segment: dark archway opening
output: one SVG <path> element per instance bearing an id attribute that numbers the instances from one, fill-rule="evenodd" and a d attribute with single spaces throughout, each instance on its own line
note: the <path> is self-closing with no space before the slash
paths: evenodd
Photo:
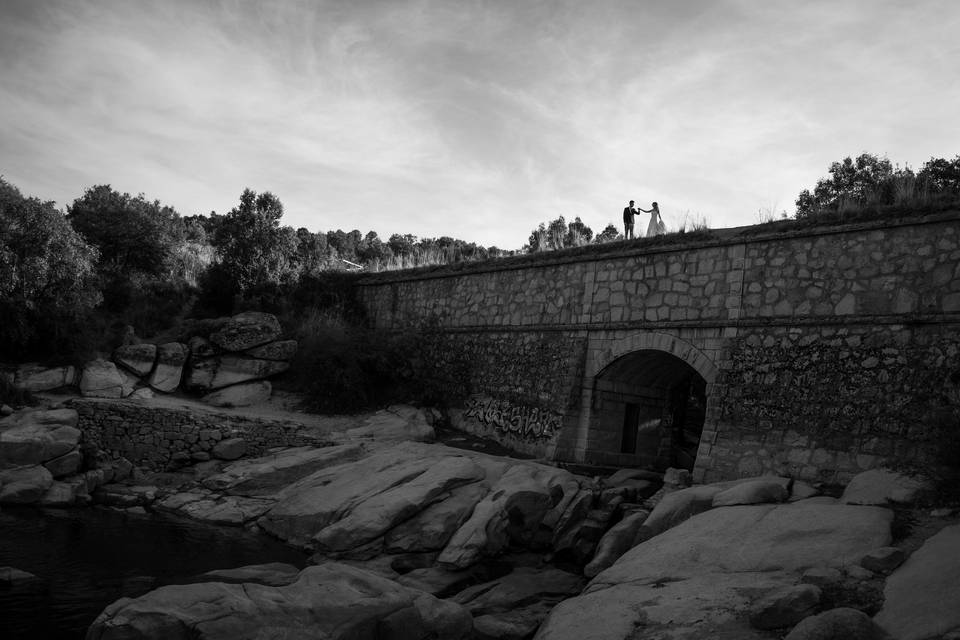
<path id="1" fill-rule="evenodd" d="M 623 356 L 606 367 L 595 379 L 588 446 L 588 457 L 595 463 L 622 466 L 633 466 L 661 470 L 670 467 L 693 469 L 705 418 L 707 382 L 693 367 L 674 355 L 659 350 L 641 350 Z"/>

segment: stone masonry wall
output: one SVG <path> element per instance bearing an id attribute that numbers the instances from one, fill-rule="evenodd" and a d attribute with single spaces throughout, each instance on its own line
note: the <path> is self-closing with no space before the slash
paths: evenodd
<path id="1" fill-rule="evenodd" d="M 934 326 L 866 326 L 752 328 L 741 332 L 715 391 L 712 428 L 702 436 L 698 460 L 701 481 L 775 473 L 809 480 L 846 483 L 858 472 L 885 464 L 915 467 L 943 463 L 943 447 L 957 441 L 960 379 L 960 324 Z M 945 412 L 954 425 L 941 422 Z M 954 435 L 941 431 L 945 425 Z"/>
<path id="2" fill-rule="evenodd" d="M 254 418 L 218 412 L 146 406 L 135 401 L 113 400 L 73 399 L 69 403 L 69 407 L 76 409 L 79 415 L 78 427 L 83 433 L 83 443 L 94 447 L 115 459 L 123 457 L 135 464 L 157 470 L 169 469 L 189 460 L 197 461 L 208 459 L 209 451 L 222 439 L 241 437 L 246 441 L 246 455 L 258 455 L 273 447 L 285 447 L 311 445 L 320 446 L 328 444 L 323 438 L 309 432 L 304 425 L 295 422 Z"/>
<path id="3" fill-rule="evenodd" d="M 590 345 L 605 337 L 684 335 L 690 348 L 677 356 L 691 364 L 706 356 L 719 373 L 708 392 L 707 418 L 695 475 L 708 479 L 734 477 L 758 471 L 783 471 L 799 477 L 839 480 L 880 462 L 929 459 L 934 432 L 922 415 L 938 402 L 933 389 L 960 367 L 953 350 L 960 313 L 960 213 L 948 212 L 908 218 L 765 234 L 762 228 L 717 230 L 712 237 L 682 244 L 631 243 L 611 252 L 559 252 L 532 260 L 497 260 L 455 269 L 371 274 L 357 284 L 358 297 L 374 329 L 393 331 L 426 326 L 450 338 L 428 359 L 436 379 L 452 381 L 453 396 L 468 417 L 484 416 L 482 428 L 508 445 L 516 446 L 505 412 L 524 424 L 522 405 L 554 411 L 568 436 L 556 447 L 556 441 L 524 449 L 537 455 L 584 456 L 589 443 L 591 387 L 599 370 L 591 366 Z M 536 344 L 554 341 L 540 353 Z"/>

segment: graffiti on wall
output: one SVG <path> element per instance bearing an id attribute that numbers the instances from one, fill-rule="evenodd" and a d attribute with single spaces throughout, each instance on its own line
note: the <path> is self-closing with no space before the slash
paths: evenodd
<path id="1" fill-rule="evenodd" d="M 502 433 L 507 433 L 526 440 L 549 439 L 561 429 L 561 419 L 559 415 L 544 409 L 514 404 L 510 402 L 481 396 L 473 396 L 468 401 L 463 415 L 464 419 L 473 418 L 485 425 L 493 428 Z"/>

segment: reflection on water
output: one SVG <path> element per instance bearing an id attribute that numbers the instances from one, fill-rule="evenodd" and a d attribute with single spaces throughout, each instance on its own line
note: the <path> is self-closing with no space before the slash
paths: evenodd
<path id="1" fill-rule="evenodd" d="M 65 510 L 4 507 L 0 514 L 0 566 L 12 566 L 40 577 L 39 583 L 12 589 L 0 588 L 0 636 L 5 640 L 20 638 L 60 640 L 83 638 L 87 627 L 106 605 L 123 596 L 136 596 L 158 586 L 180 582 L 205 571 L 269 562 L 286 562 L 302 567 L 305 563 L 304 555 L 268 537 L 233 528 L 216 527 L 178 518 L 156 515 L 137 515 L 94 508 Z"/>

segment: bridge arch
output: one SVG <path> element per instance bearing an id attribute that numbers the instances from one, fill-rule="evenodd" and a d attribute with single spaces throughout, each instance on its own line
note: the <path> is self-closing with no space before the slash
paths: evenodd
<path id="1" fill-rule="evenodd" d="M 705 353 L 690 342 L 670 334 L 655 332 L 637 332 L 615 339 L 603 340 L 587 363 L 580 427 L 580 447 L 585 461 L 597 464 L 640 467 L 662 470 L 670 466 L 693 469 L 706 416 L 706 403 L 718 373 L 717 367 Z"/>

